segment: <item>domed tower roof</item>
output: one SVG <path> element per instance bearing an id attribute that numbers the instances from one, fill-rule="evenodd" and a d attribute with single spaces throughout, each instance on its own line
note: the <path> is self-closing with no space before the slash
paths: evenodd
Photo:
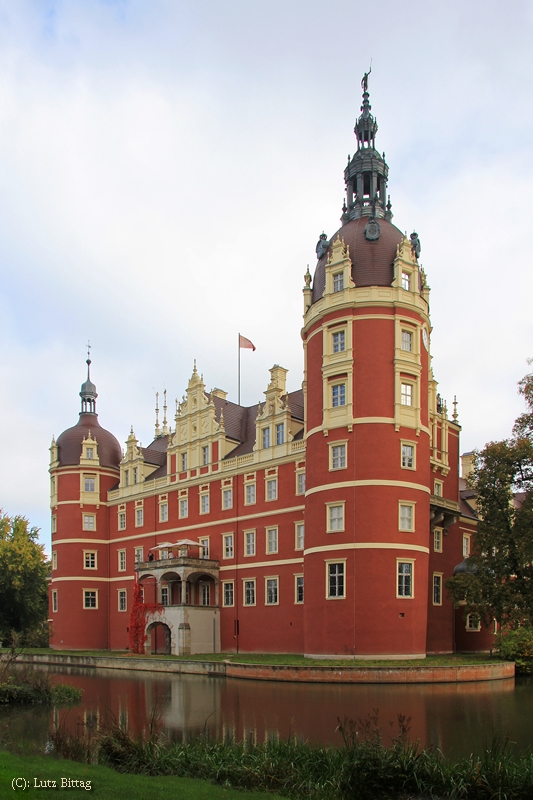
<path id="1" fill-rule="evenodd" d="M 375 139 L 378 127 L 377 122 L 371 113 L 368 88 L 368 72 L 362 79 L 363 98 L 361 113 L 354 130 L 357 141 L 357 150 L 353 158 L 349 159 L 344 173 L 346 188 L 346 200 L 343 207 L 342 226 L 328 241 L 326 235 L 322 233 L 316 248 L 318 260 L 313 280 L 312 303 L 317 302 L 322 296 L 325 286 L 325 267 L 332 244 L 339 236 L 348 245 L 350 259 L 352 263 L 352 278 L 356 286 L 366 286 L 375 285 L 390 286 L 393 278 L 393 266 L 397 246 L 403 239 L 403 233 L 391 223 L 392 215 L 390 200 L 386 194 L 388 174 L 388 167 L 383 156 L 375 149 Z"/>
<path id="2" fill-rule="evenodd" d="M 63 432 L 57 440 L 59 466 L 78 465 L 82 454 L 82 441 L 90 435 L 98 444 L 98 455 L 100 466 L 118 469 L 122 456 L 121 446 L 114 435 L 100 426 L 96 412 L 96 387 L 90 379 L 90 359 L 87 359 L 88 372 L 86 381 L 82 384 L 80 393 L 81 401 L 81 410 L 77 424 Z"/>

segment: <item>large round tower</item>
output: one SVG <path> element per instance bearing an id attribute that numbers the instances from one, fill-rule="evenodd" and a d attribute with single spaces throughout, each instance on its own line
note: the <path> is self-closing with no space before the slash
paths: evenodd
<path id="1" fill-rule="evenodd" d="M 345 170 L 346 196 L 340 228 L 329 241 L 323 233 L 317 245 L 318 262 L 311 287 L 310 274 L 306 281 L 303 337 L 305 358 L 306 448 L 305 651 L 307 655 L 387 656 L 425 656 L 428 606 L 430 535 L 430 499 L 435 490 L 431 459 L 440 470 L 437 453 L 430 450 L 430 405 L 434 384 L 430 371 L 428 287 L 418 260 L 420 245 L 416 233 L 408 239 L 392 223 L 391 203 L 386 194 L 388 169 L 383 156 L 375 148 L 377 125 L 369 104 L 368 78 L 364 76 L 362 112 L 355 126 L 357 150 Z"/>
<path id="2" fill-rule="evenodd" d="M 58 649 L 108 649 L 109 575 L 107 492 L 119 481 L 119 465 L 122 455 L 119 443 L 113 435 L 100 426 L 96 409 L 97 389 L 90 379 L 90 359 L 87 359 L 87 379 L 80 389 L 81 410 L 77 424 L 63 432 L 56 441 L 52 441 L 50 458 L 52 529 L 52 574 L 50 590 L 51 647 Z"/>

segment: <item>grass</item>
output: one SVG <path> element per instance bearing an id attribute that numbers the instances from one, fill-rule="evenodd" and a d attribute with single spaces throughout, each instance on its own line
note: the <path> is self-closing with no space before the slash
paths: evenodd
<path id="1" fill-rule="evenodd" d="M 0 666 L 0 705 L 66 705 L 80 703 L 82 691 L 65 684 L 54 684 L 47 673 L 35 671 L 32 666 L 26 665 L 17 666 L 13 659 Z"/>
<path id="2" fill-rule="evenodd" d="M 119 773 L 107 766 L 82 764 L 67 760 L 51 758 L 47 756 L 33 757 L 23 757 L 0 751 L 0 797 L 9 797 L 13 791 L 12 782 L 14 778 L 25 778 L 31 786 L 22 794 L 26 798 L 42 798 L 44 789 L 33 788 L 34 778 L 38 781 L 55 780 L 59 786 L 61 779 L 91 781 L 91 794 L 82 788 L 65 789 L 69 800 L 80 800 L 89 796 L 106 800 L 110 798 L 116 800 L 170 800 L 176 798 L 180 800 L 244 800 L 248 797 L 252 800 L 281 800 L 280 796 L 262 792 L 246 794 L 229 787 L 216 786 L 204 780 L 166 776 L 128 775 Z M 56 792 L 51 788 L 52 796 L 56 796 Z"/>
<path id="3" fill-rule="evenodd" d="M 185 656 L 165 655 L 159 655 L 138 656 L 126 651 L 69 651 L 51 650 L 47 648 L 26 648 L 24 654 L 60 655 L 90 657 L 124 658 L 131 659 L 149 658 L 158 660 L 216 662 L 228 661 L 232 663 L 298 666 L 312 667 L 317 666 L 334 668 L 339 666 L 352 667 L 437 667 L 477 665 L 488 663 L 496 663 L 504 659 L 491 658 L 486 654 L 459 654 L 429 655 L 424 659 L 396 660 L 377 659 L 373 660 L 341 659 L 315 659 L 307 658 L 300 654 L 240 653 L 197 654 Z"/>

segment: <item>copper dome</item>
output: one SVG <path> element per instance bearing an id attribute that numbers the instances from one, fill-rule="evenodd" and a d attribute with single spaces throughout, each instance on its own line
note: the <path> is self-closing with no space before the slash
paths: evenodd
<path id="1" fill-rule="evenodd" d="M 312 303 L 316 302 L 322 297 L 325 286 L 325 267 L 332 244 L 338 236 L 348 245 L 350 258 L 352 263 L 352 278 L 356 286 L 390 286 L 393 278 L 393 263 L 396 256 L 397 247 L 403 238 L 402 232 L 390 222 L 382 217 L 377 220 L 380 229 L 379 238 L 372 240 L 366 239 L 365 228 L 370 219 L 367 215 L 357 219 L 349 221 L 337 231 L 331 239 L 327 253 L 318 261 L 313 280 Z"/>
<path id="2" fill-rule="evenodd" d="M 82 452 L 82 440 L 88 436 L 90 430 L 91 436 L 98 442 L 98 454 L 100 466 L 118 469 L 122 456 L 121 446 L 115 436 L 100 426 L 97 415 L 93 413 L 85 413 L 81 412 L 76 425 L 64 431 L 57 440 L 58 454 L 58 459 L 61 466 L 72 465 L 78 465 Z"/>

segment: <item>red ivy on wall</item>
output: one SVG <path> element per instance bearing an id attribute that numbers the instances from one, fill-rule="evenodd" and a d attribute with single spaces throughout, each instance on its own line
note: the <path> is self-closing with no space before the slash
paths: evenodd
<path id="1" fill-rule="evenodd" d="M 133 653 L 143 655 L 145 654 L 145 642 L 147 637 L 145 633 L 146 623 L 146 619 L 149 614 L 162 611 L 164 607 L 159 603 L 147 603 L 143 602 L 141 586 L 135 578 L 133 594 L 133 600 L 130 614 L 129 627 L 129 650 Z"/>

